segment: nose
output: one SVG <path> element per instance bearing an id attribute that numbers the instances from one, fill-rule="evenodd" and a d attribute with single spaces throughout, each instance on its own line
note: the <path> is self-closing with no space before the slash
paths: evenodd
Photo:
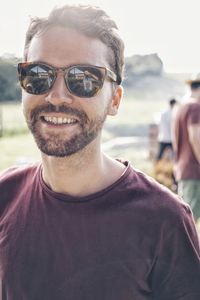
<path id="1" fill-rule="evenodd" d="M 64 80 L 64 76 L 63 73 L 59 72 L 53 86 L 46 97 L 45 98 L 46 101 L 56 106 L 57 105 L 59 105 L 64 102 L 68 104 L 71 104 L 73 101 L 73 97 L 68 90 Z"/>

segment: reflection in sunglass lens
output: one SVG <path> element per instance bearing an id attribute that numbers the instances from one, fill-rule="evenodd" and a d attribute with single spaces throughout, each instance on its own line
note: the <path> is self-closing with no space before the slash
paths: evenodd
<path id="1" fill-rule="evenodd" d="M 66 85 L 70 93 L 78 97 L 84 97 L 88 98 L 92 97 L 97 94 L 100 89 L 102 88 L 105 76 L 107 74 L 113 81 L 117 81 L 108 73 L 108 74 L 106 72 L 106 68 L 87 65 L 79 65 L 73 66 L 66 68 L 54 68 L 48 65 L 40 63 L 18 63 L 18 70 L 19 78 L 21 86 L 25 89 L 27 93 L 38 95 L 44 94 L 48 92 L 52 87 L 56 79 L 58 70 L 64 72 L 64 77 Z"/>
<path id="2" fill-rule="evenodd" d="M 42 94 L 48 91 L 51 87 L 54 81 L 55 77 L 52 70 L 47 66 L 43 65 L 31 64 L 33 65 L 29 65 L 25 68 L 22 68 L 21 75 L 21 83 L 24 89 L 29 93 L 37 95 Z"/>
<path id="3" fill-rule="evenodd" d="M 103 69 L 101 70 L 94 67 L 86 66 L 77 66 L 69 69 L 65 77 L 65 80 L 68 87 L 72 94 L 73 94 L 80 97 L 91 97 L 95 95 L 99 90 L 102 86 L 103 82 L 103 78 L 106 74 L 103 74 Z"/>

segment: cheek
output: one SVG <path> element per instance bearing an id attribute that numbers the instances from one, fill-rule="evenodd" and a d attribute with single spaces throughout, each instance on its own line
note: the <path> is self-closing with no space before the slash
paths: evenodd
<path id="1" fill-rule="evenodd" d="M 30 98 L 28 94 L 23 91 L 22 92 L 22 108 L 24 115 L 26 115 L 28 110 L 29 110 L 29 106 L 31 102 L 29 99 Z"/>
<path id="2" fill-rule="evenodd" d="M 42 100 L 42 96 L 36 96 L 29 94 L 24 91 L 22 91 L 22 107 L 24 114 L 26 114 L 30 112 L 30 111 L 41 103 L 42 103 L 41 100 Z"/>
<path id="3" fill-rule="evenodd" d="M 99 95 L 89 100 L 86 100 L 86 101 L 83 106 L 82 104 L 82 109 L 84 110 L 88 117 L 92 119 L 98 117 L 98 116 L 100 117 L 108 113 L 109 105 L 110 102 L 108 98 L 107 97 L 103 97 L 103 95 L 99 94 Z"/>
<path id="4" fill-rule="evenodd" d="M 103 88 L 100 92 L 96 97 L 97 98 L 95 102 L 96 102 L 96 107 L 97 107 L 99 112 L 105 112 L 109 107 L 112 101 L 112 92 L 113 92 L 110 84 L 106 82 L 106 85 L 104 82 L 104 86 Z"/>
<path id="5" fill-rule="evenodd" d="M 30 114 L 30 113 L 32 109 L 31 105 L 32 101 L 26 97 L 22 98 L 22 110 L 24 115 L 26 119 L 29 118 Z"/>

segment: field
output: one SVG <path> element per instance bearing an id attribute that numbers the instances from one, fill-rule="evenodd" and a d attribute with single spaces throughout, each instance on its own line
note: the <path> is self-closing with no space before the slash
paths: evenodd
<path id="1" fill-rule="evenodd" d="M 107 119 L 105 128 L 103 132 L 103 141 L 104 151 L 113 157 L 117 157 L 119 156 L 130 160 L 136 167 L 146 171 L 151 167 L 151 163 L 148 159 L 148 149 L 144 143 L 140 143 L 147 134 L 148 126 L 150 123 L 155 122 L 156 114 L 166 107 L 166 102 L 138 100 L 136 100 L 129 98 L 124 98 L 118 116 L 114 117 L 110 117 Z M 6 103 L 0 104 L 0 110 L 2 111 L 3 121 L 3 135 L 0 139 L 0 147 L 1 151 L 0 160 L 0 171 L 14 164 L 21 164 L 27 162 L 38 160 L 40 156 L 39 152 L 30 133 L 28 131 L 23 116 L 21 104 L 17 102 L 10 104 Z M 137 141 L 120 140 L 119 137 L 128 137 L 137 136 Z M 112 145 L 108 148 L 108 142 Z"/>

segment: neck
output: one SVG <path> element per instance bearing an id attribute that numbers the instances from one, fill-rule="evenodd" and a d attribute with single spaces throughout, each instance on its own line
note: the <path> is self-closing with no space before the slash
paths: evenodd
<path id="1" fill-rule="evenodd" d="M 116 161 L 111 159 L 98 149 L 92 143 L 79 152 L 64 158 L 59 158 L 42 154 L 43 174 L 43 178 L 45 182 L 52 190 L 56 192 L 79 197 L 88 195 L 94 193 L 103 189 L 111 184 L 115 181 L 120 177 L 124 170 L 124 165 Z"/>
<path id="2" fill-rule="evenodd" d="M 199 102 L 200 100 L 200 92 L 198 91 L 199 92 L 193 91 L 191 95 L 192 99 L 194 99 L 194 101 Z"/>

